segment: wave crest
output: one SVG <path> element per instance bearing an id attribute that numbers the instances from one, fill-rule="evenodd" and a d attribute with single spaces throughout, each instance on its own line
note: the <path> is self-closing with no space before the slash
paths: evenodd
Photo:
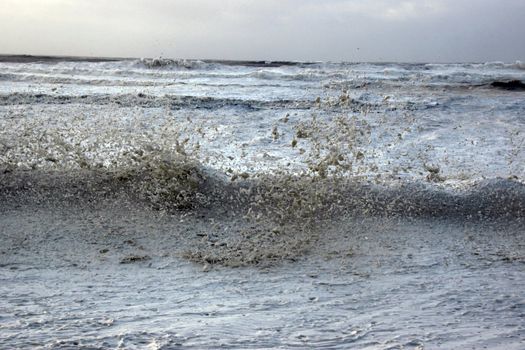
<path id="1" fill-rule="evenodd" d="M 180 59 L 156 58 L 142 58 L 137 62 L 140 66 L 151 69 L 167 69 L 171 68 L 178 69 L 200 69 L 209 67 L 210 65 L 200 60 Z"/>

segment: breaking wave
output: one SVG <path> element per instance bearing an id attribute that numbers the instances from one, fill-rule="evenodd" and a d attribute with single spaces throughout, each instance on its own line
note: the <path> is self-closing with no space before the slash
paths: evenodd
<path id="1" fill-rule="evenodd" d="M 388 182 L 377 184 L 358 179 L 330 177 L 324 178 L 313 175 L 274 174 L 270 175 L 224 174 L 193 161 L 178 157 L 160 156 L 134 166 L 114 169 L 83 169 L 63 171 L 23 170 L 3 166 L 0 170 L 1 185 L 0 194 L 2 203 L 25 201 L 46 204 L 53 202 L 82 203 L 102 201 L 122 195 L 128 199 L 145 203 L 155 209 L 167 211 L 175 210 L 226 209 L 259 219 L 263 218 L 281 224 L 294 224 L 312 222 L 321 218 L 336 218 L 341 215 L 370 215 L 412 217 L 442 217 L 462 219 L 492 219 L 503 218 L 522 219 L 525 215 L 525 185 L 513 179 L 496 179 L 480 181 L 458 189 L 451 189 L 425 182 Z"/>
<path id="2" fill-rule="evenodd" d="M 357 217 L 442 218 L 449 220 L 508 220 L 520 223 L 525 215 L 525 191 L 523 183 L 522 105 L 516 93 L 488 93 L 487 85 L 507 75 L 493 72 L 508 68 L 435 66 L 392 64 L 313 64 L 286 62 L 232 62 L 156 60 L 56 64 L 46 68 L 39 63 L 28 67 L 9 66 L 1 76 L 3 86 L 0 95 L 0 209 L 7 210 L 21 206 L 100 208 L 108 205 L 178 216 L 184 215 L 211 218 L 227 215 L 240 237 L 233 246 L 207 246 L 187 252 L 187 259 L 200 262 L 240 265 L 292 259 L 322 237 L 322 223 Z M 171 90 L 167 85 L 186 73 L 188 90 Z M 269 86 L 268 81 L 285 81 L 280 87 Z M 131 90 L 118 85 L 129 78 Z M 114 75 L 106 80 L 101 72 L 113 71 Z M 150 81 L 157 89 L 142 88 Z M 33 86 L 33 82 L 46 82 L 50 85 Z M 68 71 L 72 79 L 60 76 Z M 461 91 L 443 88 L 457 86 Z M 407 86 L 401 92 L 396 86 Z M 424 89 L 435 84 L 437 89 Z"/>
<path id="3" fill-rule="evenodd" d="M 298 236 L 310 241 L 317 224 L 323 220 L 335 220 L 347 216 L 439 217 L 461 220 L 522 219 L 525 215 L 525 186 L 516 179 L 497 179 L 466 182 L 454 188 L 442 185 L 443 180 L 438 167 L 426 164 L 427 178 L 406 178 L 386 177 L 380 180 L 353 173 L 352 167 L 362 163 L 363 154 L 358 145 L 367 142 L 370 131 L 367 121 L 340 119 L 325 123 L 314 120 L 297 124 L 294 140 L 310 140 L 314 146 L 305 160 L 306 168 L 285 168 L 244 171 L 240 168 L 210 167 L 208 159 L 212 154 L 200 150 L 200 141 L 184 136 L 183 126 L 168 119 L 153 130 L 136 131 L 139 121 L 129 124 L 129 116 L 109 118 L 91 125 L 89 119 L 78 121 L 63 121 L 58 125 L 51 119 L 46 122 L 29 120 L 13 124 L 8 138 L 0 136 L 0 205 L 4 210 L 21 205 L 42 206 L 99 206 L 108 202 L 114 206 L 139 206 L 167 213 L 180 212 L 227 214 L 257 224 L 258 240 L 246 240 L 256 245 L 261 237 L 272 243 L 276 235 L 290 244 L 296 244 Z M 205 260 L 204 256 L 191 256 L 194 261 Z M 348 146 L 351 154 L 342 153 Z M 285 236 L 278 236 L 281 231 L 288 232 Z"/>

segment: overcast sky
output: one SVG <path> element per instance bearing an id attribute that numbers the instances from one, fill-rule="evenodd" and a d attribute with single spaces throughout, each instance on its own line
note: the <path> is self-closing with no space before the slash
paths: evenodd
<path id="1" fill-rule="evenodd" d="M 0 0 L 0 53 L 134 57 L 212 58 L 227 59 L 366 61 L 423 61 L 427 62 L 490 61 L 525 61 L 525 0 Z"/>

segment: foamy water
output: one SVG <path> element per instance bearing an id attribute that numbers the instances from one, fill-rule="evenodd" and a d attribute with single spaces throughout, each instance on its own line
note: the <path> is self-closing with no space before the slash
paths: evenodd
<path id="1" fill-rule="evenodd" d="M 189 145 L 198 144 L 200 161 L 216 167 L 248 170 L 283 169 L 290 163 L 300 168 L 311 158 L 312 139 L 300 137 L 300 126 L 317 127 L 316 134 L 326 132 L 323 148 L 337 147 L 348 163 L 356 164 L 351 174 L 421 177 L 428 172 L 425 164 L 438 167 L 447 181 L 515 176 L 522 178 L 524 173 L 523 92 L 490 88 L 492 81 L 525 80 L 525 72 L 520 64 L 353 64 L 292 64 L 283 66 L 209 63 L 197 61 L 137 61 L 129 60 L 114 62 L 1 63 L 0 92 L 2 99 L 2 142 L 10 145 L 24 133 L 30 140 L 37 136 L 31 133 L 56 132 L 66 138 L 65 142 L 74 148 L 97 141 L 98 146 L 89 150 L 98 163 L 107 165 L 126 146 L 138 148 L 133 139 L 139 137 L 153 143 L 173 142 L 174 138 L 189 139 Z M 2 160 L 18 164 L 25 151 L 14 148 Z M 341 132 L 341 121 L 362 134 L 359 139 L 349 140 L 352 136 Z M 36 158 L 27 165 L 33 167 L 60 167 L 60 161 L 52 164 Z M 104 143 L 113 143 L 110 155 L 104 148 Z M 87 153 L 84 147 L 77 151 Z"/>
<path id="2" fill-rule="evenodd" d="M 0 343 L 9 348 L 305 348 L 488 348 L 520 349 L 525 343 L 523 282 L 525 195 L 525 103 L 523 87 L 505 83 L 525 80 L 523 63 L 445 64 L 400 64 L 194 61 L 157 59 L 100 61 L 3 57 L 0 61 L 0 286 Z"/>

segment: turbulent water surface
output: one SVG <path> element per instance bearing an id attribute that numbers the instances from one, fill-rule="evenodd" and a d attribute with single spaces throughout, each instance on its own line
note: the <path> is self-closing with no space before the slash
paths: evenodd
<path id="1" fill-rule="evenodd" d="M 7 348 L 320 348 L 415 349 L 486 348 L 519 349 L 525 347 L 525 112 L 524 63 L 444 64 L 247 62 L 148 59 L 117 60 L 18 56 L 0 56 L 0 344 Z"/>

